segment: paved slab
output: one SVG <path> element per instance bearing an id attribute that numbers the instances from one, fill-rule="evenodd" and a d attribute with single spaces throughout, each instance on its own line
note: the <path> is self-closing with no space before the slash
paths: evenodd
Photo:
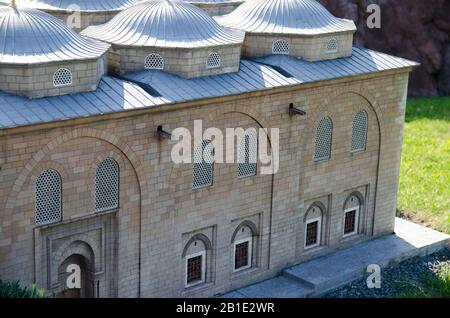
<path id="1" fill-rule="evenodd" d="M 231 297 L 238 295 L 242 297 L 264 297 L 268 298 L 305 297 L 318 295 L 348 283 L 363 276 L 368 265 L 377 264 L 384 267 L 418 255 L 424 255 L 432 253 L 446 246 L 450 246 L 450 236 L 402 219 L 396 218 L 395 234 L 390 235 L 356 245 L 346 249 L 337 251 L 329 255 L 300 264 L 283 271 L 283 275 L 257 284 L 242 288 L 224 296 Z"/>

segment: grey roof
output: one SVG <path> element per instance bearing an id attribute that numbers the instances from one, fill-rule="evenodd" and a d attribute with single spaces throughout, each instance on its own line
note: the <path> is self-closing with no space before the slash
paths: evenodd
<path id="1" fill-rule="evenodd" d="M 334 17 L 327 9 L 315 0 L 248 0 L 232 12 L 226 15 L 215 18 L 221 25 L 235 29 L 243 30 L 247 32 L 258 33 L 289 34 L 315 35 L 319 34 L 352 31 L 356 31 L 356 27 L 353 21 Z"/>
<path id="2" fill-rule="evenodd" d="M 62 21 L 47 13 L 38 10 L 26 8 L 15 9 L 9 6 L 4 6 L 0 8 L 0 63 L 9 64 L 27 64 L 89 59 L 98 58 L 108 50 L 109 46 L 108 44 L 82 37 L 72 30 Z"/>
<path id="3" fill-rule="evenodd" d="M 129 82 L 106 76 L 101 81 L 96 92 L 91 92 L 32 100 L 0 92 L 0 128 L 6 128 L 103 114 L 160 105 L 167 105 L 175 103 L 236 94 L 332 79 L 380 72 L 388 70 L 413 67 L 419 64 L 414 62 L 365 49 L 354 48 L 352 56 L 329 61 L 309 62 L 288 56 L 275 55 L 253 60 L 241 60 L 240 72 L 192 79 L 186 79 L 160 71 L 148 70 L 124 75 Z"/>
<path id="4" fill-rule="evenodd" d="M 16 0 L 16 5 L 48 11 L 65 11 L 96 12 L 107 12 L 120 11 L 143 0 Z M 10 4 L 12 0 L 0 0 L 0 3 L 6 4 Z"/>
<path id="5" fill-rule="evenodd" d="M 244 39 L 244 33 L 222 27 L 213 20 L 206 12 L 191 4 L 178 0 L 151 0 L 136 5 L 116 15 L 111 21 L 99 26 L 90 26 L 80 34 L 120 46 L 181 48 L 193 48 L 232 44 L 241 44 Z"/>

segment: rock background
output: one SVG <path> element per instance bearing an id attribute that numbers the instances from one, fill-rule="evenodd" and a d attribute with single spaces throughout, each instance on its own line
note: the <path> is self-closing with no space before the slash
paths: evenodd
<path id="1" fill-rule="evenodd" d="M 336 16 L 354 20 L 358 28 L 354 45 L 361 46 L 417 61 L 423 65 L 416 69 L 411 75 L 409 90 L 410 96 L 427 96 L 450 95 L 450 0 L 318 0 L 324 5 Z M 381 29 L 369 29 L 366 23 L 367 17 L 371 14 L 366 11 L 368 4 L 378 4 L 381 8 Z"/>

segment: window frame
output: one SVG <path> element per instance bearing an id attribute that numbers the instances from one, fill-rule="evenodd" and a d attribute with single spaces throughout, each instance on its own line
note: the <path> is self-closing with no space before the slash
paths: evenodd
<path id="1" fill-rule="evenodd" d="M 198 190 L 211 187 L 214 185 L 214 181 L 215 161 L 215 147 L 212 141 L 210 140 L 205 140 L 207 139 L 201 141 L 203 142 L 198 146 L 201 146 L 202 156 L 202 162 L 197 163 L 195 162 L 195 158 L 196 152 L 194 152 L 194 156 L 193 157 L 194 161 L 192 164 L 192 171 L 191 175 L 192 177 L 192 189 L 194 190 Z M 210 168 L 211 177 L 211 181 L 208 183 L 203 184 L 196 186 L 195 183 L 194 173 L 196 165 L 208 165 L 208 169 Z M 204 160 L 205 158 L 205 149 L 209 146 L 213 147 L 212 148 L 212 156 L 213 162 L 209 163 Z M 204 143 L 206 143 L 205 145 L 204 147 Z"/>
<path id="2" fill-rule="evenodd" d="M 36 180 L 34 188 L 34 226 L 39 227 L 58 223 L 63 220 L 63 187 L 62 189 L 63 183 L 62 178 L 59 172 L 53 168 L 49 168 L 41 171 Z M 57 178 L 58 184 L 57 183 L 58 197 L 58 210 L 59 216 L 57 220 L 50 221 L 38 223 L 37 221 L 38 211 L 38 183 L 42 175 L 48 171 L 54 173 Z"/>
<path id="3" fill-rule="evenodd" d="M 289 55 L 290 53 L 290 45 L 289 41 L 288 41 L 284 39 L 279 39 L 272 42 L 272 54 L 275 55 Z M 282 43 L 282 41 L 284 46 L 284 42 L 287 46 L 287 51 L 283 52 L 279 51 L 275 51 L 275 46 L 278 45 L 278 46 L 280 45 L 276 43 Z"/>
<path id="4" fill-rule="evenodd" d="M 235 273 L 243 271 L 249 269 L 253 267 L 253 261 L 252 257 L 253 257 L 252 253 L 253 249 L 253 237 L 249 237 L 247 238 L 238 240 L 233 242 L 233 273 Z M 248 264 L 245 266 L 241 266 L 243 267 L 236 268 L 236 249 L 237 245 L 241 244 L 247 242 L 248 242 L 247 253 Z"/>
<path id="5" fill-rule="evenodd" d="M 251 134 L 244 134 L 242 137 L 239 147 L 237 167 L 237 175 L 238 179 L 244 179 L 254 177 L 258 175 L 258 162 L 257 164 L 258 158 L 258 137 L 255 135 L 251 136 Z M 254 172 L 251 173 L 253 174 L 244 174 L 240 175 L 240 170 L 244 169 L 240 169 L 241 165 L 254 165 Z M 244 147 L 244 155 L 246 154 L 247 146 L 247 136 L 248 138 L 248 162 L 246 162 L 247 158 L 244 158 L 245 162 L 239 162 L 240 156 L 241 156 L 242 146 Z M 254 163 L 250 162 L 251 156 L 251 152 L 253 146 L 255 149 L 256 157 L 256 162 Z M 253 145 L 252 142 L 252 138 L 254 138 L 255 144 Z"/>
<path id="6" fill-rule="evenodd" d="M 206 250 L 204 250 L 199 252 L 188 255 L 185 256 L 185 271 L 184 269 L 185 274 L 185 278 L 184 280 L 185 284 L 185 288 L 189 288 L 192 287 L 206 283 Z M 188 283 L 188 261 L 193 258 L 197 257 L 201 255 L 201 279 L 192 283 Z"/>
<path id="7" fill-rule="evenodd" d="M 348 208 L 344 210 L 343 219 L 343 227 L 342 231 L 343 235 L 343 238 L 349 237 L 358 234 L 359 228 L 359 218 L 360 206 L 356 206 L 358 207 L 354 207 Z M 355 224 L 354 231 L 353 231 L 349 233 L 345 233 L 345 228 L 346 214 L 353 211 L 355 211 Z"/>
<path id="8" fill-rule="evenodd" d="M 322 162 L 331 160 L 332 157 L 333 145 L 334 123 L 332 118 L 329 116 L 324 116 L 326 117 L 322 117 L 316 125 L 315 128 L 315 134 L 314 147 L 313 158 L 314 162 Z M 330 135 L 328 147 L 328 156 L 324 157 L 316 157 L 318 142 L 318 135 L 319 137 L 318 131 L 319 125 L 325 120 L 326 120 L 331 124 L 330 131 Z"/>
<path id="9" fill-rule="evenodd" d="M 144 69 L 147 70 L 164 70 L 165 65 L 165 61 L 164 57 L 160 54 L 155 52 L 152 52 L 145 56 L 144 61 Z M 148 60 L 151 56 L 158 57 L 156 58 L 160 59 L 161 65 L 160 67 L 148 67 Z"/>
<path id="10" fill-rule="evenodd" d="M 363 109 L 362 109 L 355 114 L 353 118 L 351 129 L 352 133 L 351 134 L 351 140 L 350 149 L 352 154 L 361 152 L 365 152 L 367 149 L 368 132 L 369 128 L 369 116 L 367 111 Z M 356 116 L 361 113 L 364 113 L 365 117 L 365 121 L 364 140 L 364 146 L 363 148 L 353 149 L 354 133 L 354 125 L 356 118 Z"/>
<path id="11" fill-rule="evenodd" d="M 107 157 L 99 162 L 95 170 L 94 181 L 94 212 L 99 213 L 107 211 L 116 210 L 120 208 L 120 167 L 118 162 L 114 159 L 110 157 Z M 117 202 L 116 206 L 112 206 L 101 208 L 97 208 L 98 198 L 97 179 L 100 166 L 107 161 L 109 161 L 113 163 L 114 167 L 117 171 L 117 178 L 115 182 L 114 186 L 117 187 L 117 196 L 115 199 Z"/>
<path id="12" fill-rule="evenodd" d="M 62 67 L 58 69 L 53 73 L 53 87 L 56 88 L 72 86 L 73 84 L 73 75 L 72 71 L 65 67 Z M 60 73 L 63 72 L 69 75 L 70 81 L 67 83 L 61 84 L 57 84 L 56 81 L 56 76 L 60 76 L 56 74 L 59 73 Z"/>
<path id="13" fill-rule="evenodd" d="M 222 60 L 221 56 L 218 52 L 212 51 L 214 52 L 210 52 L 207 57 L 206 66 L 207 69 L 216 69 L 221 67 L 222 65 Z M 212 56 L 213 56 L 218 59 L 218 64 L 215 64 L 213 65 L 209 63 L 211 60 Z"/>
<path id="14" fill-rule="evenodd" d="M 305 250 L 309 250 L 319 246 L 321 245 L 321 238 L 322 230 L 321 232 L 322 222 L 322 217 L 316 217 L 318 218 L 311 219 L 306 221 L 305 224 L 304 247 Z M 307 240 L 307 230 L 308 224 L 314 223 L 316 222 L 318 223 L 317 234 L 317 238 L 316 236 L 317 241 L 315 244 L 306 246 Z"/>
<path id="15" fill-rule="evenodd" d="M 326 46 L 326 53 L 330 54 L 339 52 L 339 40 L 338 42 L 337 38 L 332 38 L 328 40 Z M 336 48 L 332 50 L 329 49 L 330 43 L 333 42 L 336 44 Z"/>

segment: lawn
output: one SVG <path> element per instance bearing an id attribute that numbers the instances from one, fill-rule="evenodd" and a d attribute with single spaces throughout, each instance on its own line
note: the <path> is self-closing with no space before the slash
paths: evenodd
<path id="1" fill-rule="evenodd" d="M 398 203 L 398 214 L 419 223 L 450 234 L 450 97 L 428 99 L 412 99 L 408 101 L 406 113 L 406 120 L 404 132 Z"/>

